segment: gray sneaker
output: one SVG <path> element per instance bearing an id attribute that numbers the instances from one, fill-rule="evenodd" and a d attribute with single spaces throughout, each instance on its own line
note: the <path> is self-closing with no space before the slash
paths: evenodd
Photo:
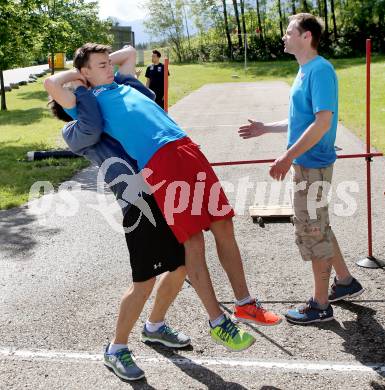
<path id="1" fill-rule="evenodd" d="M 182 333 L 174 330 L 167 325 L 165 323 L 158 331 L 154 332 L 150 332 L 147 330 L 145 324 L 142 332 L 141 339 L 143 342 L 152 343 L 159 343 L 167 347 L 176 348 L 181 348 L 190 345 L 191 341 L 189 337 Z"/>
<path id="2" fill-rule="evenodd" d="M 104 356 L 104 365 L 111 369 L 117 376 L 123 379 L 130 381 L 138 380 L 144 378 L 145 374 L 136 364 L 133 359 L 132 354 L 127 348 L 123 348 L 117 351 L 113 354 L 108 353 L 109 344 L 108 344 L 105 351 Z"/>

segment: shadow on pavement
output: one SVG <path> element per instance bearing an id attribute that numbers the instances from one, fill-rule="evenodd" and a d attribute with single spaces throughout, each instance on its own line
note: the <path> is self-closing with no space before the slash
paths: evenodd
<path id="1" fill-rule="evenodd" d="M 271 386 L 267 386 L 263 385 L 265 386 L 260 387 L 260 390 L 282 390 L 282 389 L 277 387 Z"/>
<path id="2" fill-rule="evenodd" d="M 27 206 L 13 209 L 0 212 L 0 250 L 4 256 L 4 258 L 12 258 L 23 259 L 29 256 L 31 252 L 37 243 L 32 233 L 36 230 L 36 225 L 32 228 L 30 225 L 35 222 L 36 218 L 28 212 Z M 50 229 L 39 226 L 39 234 L 44 234 L 49 235 L 57 233 L 58 229 Z"/>
<path id="3" fill-rule="evenodd" d="M 381 324 L 375 319 L 376 310 L 354 303 L 345 301 L 334 304 L 356 314 L 358 318 L 354 321 L 343 321 L 342 324 L 336 321 L 322 324 L 314 324 L 313 326 L 329 330 L 334 332 L 344 340 L 342 344 L 346 352 L 354 356 L 361 364 L 365 365 L 383 363 L 385 360 L 385 330 Z M 378 375 L 385 377 L 385 372 L 376 371 Z"/>
<path id="4" fill-rule="evenodd" d="M 262 304 L 303 304 L 305 300 L 260 300 L 258 301 Z M 385 303 L 385 299 L 360 299 L 356 300 L 354 299 L 350 299 L 349 302 L 354 303 Z M 234 301 L 221 301 L 220 304 L 227 305 L 233 305 Z"/>
<path id="5" fill-rule="evenodd" d="M 149 346 L 157 352 L 169 360 L 182 371 L 193 379 L 201 383 L 205 386 L 210 389 L 220 389 L 245 390 L 247 389 L 243 386 L 234 382 L 225 381 L 222 377 L 206 367 L 203 366 L 196 363 L 190 359 L 184 356 L 179 355 L 171 350 L 162 346 L 150 344 Z"/>
<path id="6" fill-rule="evenodd" d="M 382 384 L 380 384 L 376 382 L 372 381 L 370 384 L 371 388 L 374 390 L 384 390 L 384 385 Z"/>
<path id="7" fill-rule="evenodd" d="M 117 376 L 111 368 L 104 366 L 110 371 L 121 381 L 128 384 L 129 386 L 130 384 L 132 388 L 136 390 L 155 390 L 157 389 L 150 385 L 149 385 L 146 378 L 136 381 L 129 381 L 121 378 Z"/>
<path id="8" fill-rule="evenodd" d="M 72 178 L 71 180 L 73 180 L 80 184 L 82 188 L 82 190 L 94 191 L 95 192 L 98 190 L 97 179 L 99 168 L 95 165 L 91 165 L 81 171 Z M 103 186 L 104 190 L 104 193 L 111 193 L 110 188 L 106 185 Z"/>

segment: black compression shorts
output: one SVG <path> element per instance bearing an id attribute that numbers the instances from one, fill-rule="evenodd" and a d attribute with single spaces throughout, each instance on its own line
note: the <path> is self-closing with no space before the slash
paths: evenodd
<path id="1" fill-rule="evenodd" d="M 123 225 L 126 229 L 125 237 L 130 256 L 130 260 L 132 271 L 132 277 L 134 282 L 139 282 L 148 280 L 153 277 L 168 271 L 174 271 L 180 266 L 185 264 L 185 256 L 183 244 L 179 244 L 164 218 L 157 205 L 153 196 L 145 195 L 144 198 L 150 207 L 157 226 L 154 226 L 146 216 L 142 213 L 138 207 L 132 205 L 126 213 L 123 221 Z M 139 223 L 135 229 L 131 230 L 136 223 Z"/>

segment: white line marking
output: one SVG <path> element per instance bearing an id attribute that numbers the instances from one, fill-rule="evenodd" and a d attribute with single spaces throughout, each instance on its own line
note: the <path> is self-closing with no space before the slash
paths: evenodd
<path id="1" fill-rule="evenodd" d="M 217 358 L 209 357 L 205 358 L 174 357 L 167 358 L 160 356 L 152 356 L 140 355 L 136 357 L 137 361 L 154 365 L 165 364 L 173 364 L 193 367 L 197 365 L 208 366 L 222 366 L 246 368 L 255 368 L 292 371 L 323 371 L 342 372 L 379 373 L 385 373 L 385 365 L 382 363 L 364 364 L 343 362 L 307 361 L 286 360 L 274 361 L 250 359 Z M 103 360 L 103 355 L 77 351 L 65 351 L 43 350 L 36 349 L 30 350 L 26 350 L 9 347 L 0 347 L 0 358 L 14 358 L 22 360 L 38 360 L 51 361 L 70 362 L 83 361 L 98 362 Z"/>

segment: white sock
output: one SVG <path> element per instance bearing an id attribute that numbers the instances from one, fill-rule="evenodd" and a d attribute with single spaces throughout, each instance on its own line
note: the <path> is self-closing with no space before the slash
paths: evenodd
<path id="1" fill-rule="evenodd" d="M 148 331 L 152 333 L 157 331 L 166 323 L 163 321 L 157 323 L 153 323 L 148 320 L 147 319 L 145 326 Z"/>
<path id="2" fill-rule="evenodd" d="M 235 300 L 235 305 L 238 306 L 242 306 L 246 304 L 250 303 L 254 301 L 254 299 L 249 296 L 246 297 L 240 300 L 239 301 Z"/>
<path id="3" fill-rule="evenodd" d="M 225 315 L 222 313 L 221 315 L 212 321 L 211 320 L 209 321 L 212 328 L 214 328 L 223 322 L 224 319 L 225 321 Z"/>
<path id="4" fill-rule="evenodd" d="M 108 350 L 108 353 L 113 354 L 117 352 L 119 350 L 125 348 L 127 348 L 127 344 L 116 344 L 110 343 Z"/>

